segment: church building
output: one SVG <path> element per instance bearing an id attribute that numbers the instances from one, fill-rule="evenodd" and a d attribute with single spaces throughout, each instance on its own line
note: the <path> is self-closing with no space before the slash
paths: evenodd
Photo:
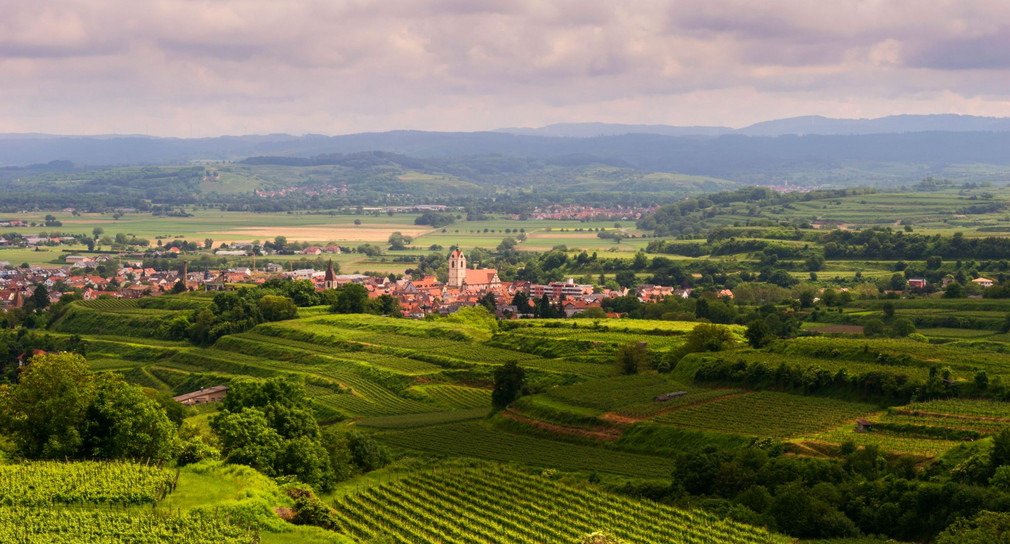
<path id="1" fill-rule="evenodd" d="M 484 291 L 496 289 L 502 285 L 496 269 L 488 269 L 490 268 L 472 270 L 466 268 L 466 257 L 460 249 L 455 249 L 448 255 L 448 277 L 447 286 L 451 288 L 457 288 L 465 290 L 480 290 Z"/>

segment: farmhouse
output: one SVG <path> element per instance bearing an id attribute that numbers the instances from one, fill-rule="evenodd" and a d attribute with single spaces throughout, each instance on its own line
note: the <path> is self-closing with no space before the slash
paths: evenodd
<path id="1" fill-rule="evenodd" d="M 910 278 L 907 283 L 909 287 L 914 289 L 919 288 L 917 289 L 925 288 L 927 284 L 927 280 L 924 278 Z"/>
<path id="2" fill-rule="evenodd" d="M 992 287 L 994 281 L 981 277 L 974 279 L 971 281 L 983 288 L 987 288 Z"/>
<path id="3" fill-rule="evenodd" d="M 220 385 L 181 395 L 174 397 L 172 399 L 185 405 L 189 405 L 202 404 L 210 402 L 220 402 L 226 395 L 230 387 Z"/>

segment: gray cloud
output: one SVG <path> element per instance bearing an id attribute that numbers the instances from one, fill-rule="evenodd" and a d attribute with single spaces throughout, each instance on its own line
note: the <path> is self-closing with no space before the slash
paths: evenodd
<path id="1" fill-rule="evenodd" d="M 1006 28 L 1010 9 L 995 1 L 966 3 L 942 0 L 844 0 L 840 2 L 711 0 L 607 2 L 601 0 L 389 1 L 150 0 L 52 1 L 44 4 L 1 0 L 4 16 L 0 21 L 0 131 L 72 133 L 142 132 L 183 136 L 249 132 L 334 133 L 401 128 L 469 130 L 575 121 L 742 125 L 772 117 L 810 114 L 867 117 L 897 113 L 948 112 L 1010 116 L 1010 92 L 1005 89 L 1010 60 Z"/>

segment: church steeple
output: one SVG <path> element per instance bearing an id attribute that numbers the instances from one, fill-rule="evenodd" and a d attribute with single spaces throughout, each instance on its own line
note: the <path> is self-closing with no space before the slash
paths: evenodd
<path id="1" fill-rule="evenodd" d="M 336 289 L 337 287 L 333 265 L 332 259 L 329 259 L 328 266 L 324 278 L 324 289 Z"/>
<path id="2" fill-rule="evenodd" d="M 466 259 L 461 249 L 456 248 L 450 253 L 448 259 L 448 280 L 447 285 L 450 287 L 461 288 L 464 282 L 466 275 Z"/>

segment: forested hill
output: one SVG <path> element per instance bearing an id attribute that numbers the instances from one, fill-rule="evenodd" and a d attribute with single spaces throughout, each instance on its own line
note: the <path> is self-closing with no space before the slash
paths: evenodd
<path id="1" fill-rule="evenodd" d="M 0 136 L 0 166 L 22 166 L 59 160 L 88 165 L 177 164 L 195 160 L 239 160 L 259 156 L 303 158 L 374 151 L 387 152 L 425 159 L 441 159 L 491 155 L 536 160 L 575 156 L 592 157 L 595 162 L 626 165 L 647 172 L 670 172 L 726 179 L 746 183 L 878 185 L 909 183 L 929 175 L 1004 180 L 1010 159 L 1010 132 L 914 132 L 897 134 L 749 136 L 734 134 L 715 136 L 673 136 L 658 134 L 626 134 L 584 138 L 531 136 L 492 132 L 460 133 L 397 131 L 329 137 L 316 135 L 300 136 L 278 135 L 183 139 L 139 137 L 60 137 L 13 135 Z"/>

